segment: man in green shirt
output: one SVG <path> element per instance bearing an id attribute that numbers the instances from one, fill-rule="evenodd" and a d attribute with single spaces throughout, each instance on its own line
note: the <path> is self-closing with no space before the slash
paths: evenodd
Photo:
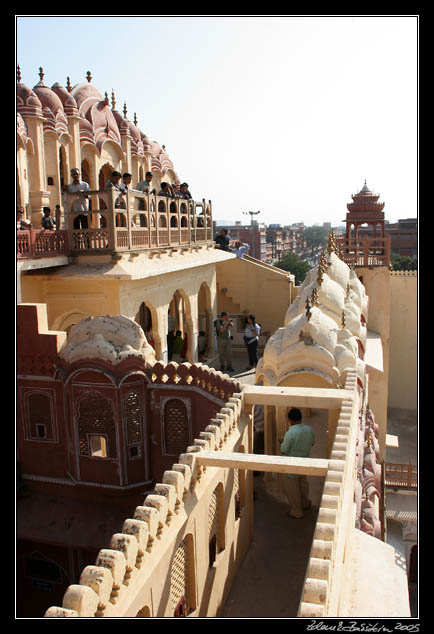
<path id="1" fill-rule="evenodd" d="M 288 413 L 288 419 L 291 425 L 284 437 L 281 447 L 282 454 L 291 457 L 309 457 L 311 449 L 315 440 L 314 433 L 311 427 L 302 422 L 302 414 L 300 410 L 296 408 L 292 408 Z M 311 502 L 308 497 L 309 493 L 309 487 L 306 475 L 287 474 L 282 477 L 284 491 L 287 497 L 290 509 L 288 515 L 294 518 L 303 518 L 303 509 L 308 510 L 311 506 Z"/>

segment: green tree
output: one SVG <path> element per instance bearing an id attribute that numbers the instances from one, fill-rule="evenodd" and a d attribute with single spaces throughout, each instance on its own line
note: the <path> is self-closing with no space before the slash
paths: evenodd
<path id="1" fill-rule="evenodd" d="M 286 252 L 282 257 L 280 261 L 276 264 L 277 268 L 287 271 L 291 273 L 295 276 L 295 281 L 296 285 L 300 285 L 304 280 L 307 274 L 311 267 L 306 261 L 300 260 L 296 254 L 292 252 Z"/>
<path id="2" fill-rule="evenodd" d="M 408 256 L 398 255 L 396 254 L 391 256 L 391 266 L 392 270 L 398 271 L 403 270 L 417 270 L 417 260 L 414 259 Z"/>
<path id="3" fill-rule="evenodd" d="M 327 245 L 329 231 L 327 228 L 317 225 L 313 225 L 305 228 L 303 234 L 303 238 L 306 242 L 307 248 L 313 248 Z"/>

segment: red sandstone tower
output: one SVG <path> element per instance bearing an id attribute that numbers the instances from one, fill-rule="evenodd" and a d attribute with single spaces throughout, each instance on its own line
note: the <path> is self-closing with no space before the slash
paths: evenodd
<path id="1" fill-rule="evenodd" d="M 390 266 L 390 236 L 385 235 L 385 219 L 383 210 L 385 203 L 379 201 L 380 195 L 372 192 L 367 186 L 365 181 L 364 185 L 358 193 L 352 196 L 352 202 L 347 204 L 348 213 L 346 215 L 346 236 L 338 241 L 341 246 L 343 259 L 349 266 Z M 372 227 L 372 234 L 368 236 L 359 232 L 359 228 L 366 224 Z"/>
<path id="2" fill-rule="evenodd" d="M 358 230 L 361 225 L 366 224 L 373 226 L 373 238 L 377 238 L 377 226 L 380 225 L 381 239 L 384 239 L 384 214 L 383 210 L 385 203 L 378 202 L 380 195 L 374 193 L 367 187 L 365 178 L 364 186 L 356 195 L 352 195 L 353 202 L 347 204 L 348 212 L 346 216 L 346 237 L 348 241 L 352 236 L 357 242 L 358 236 Z M 351 237 L 351 229 L 354 224 L 354 233 Z"/>

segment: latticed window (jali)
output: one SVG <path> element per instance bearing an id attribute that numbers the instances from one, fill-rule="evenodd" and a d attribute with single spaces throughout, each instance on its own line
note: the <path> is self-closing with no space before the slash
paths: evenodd
<path id="1" fill-rule="evenodd" d="M 91 391 L 86 393 L 82 398 L 79 405 L 78 426 L 80 451 L 80 455 L 90 456 L 92 453 L 90 443 L 91 438 L 96 435 L 106 439 L 106 447 L 107 457 L 116 458 L 115 421 L 112 403 L 100 393 L 95 391 Z"/>
<path id="2" fill-rule="evenodd" d="M 130 392 L 125 400 L 125 413 L 127 429 L 127 441 L 128 445 L 139 443 L 142 441 L 142 433 L 143 413 L 141 399 L 138 393 L 134 392 Z"/>
<path id="3" fill-rule="evenodd" d="M 192 540 L 190 535 L 187 535 L 177 549 L 172 562 L 170 582 L 170 597 L 172 609 L 176 614 L 176 616 L 183 616 L 187 614 L 191 605 L 191 600 L 189 588 L 190 584 L 189 574 L 190 572 L 190 563 L 192 555 L 190 551 L 192 547 Z"/>
<path id="4" fill-rule="evenodd" d="M 239 519 L 241 512 L 241 502 L 240 479 L 240 474 L 239 469 L 233 469 L 234 477 L 234 486 L 233 486 L 235 502 L 235 520 Z"/>
<path id="5" fill-rule="evenodd" d="M 184 452 L 189 443 L 189 431 L 188 412 L 185 403 L 179 399 L 171 399 L 165 404 L 164 411 L 164 431 L 165 453 L 172 455 L 178 455 Z"/>
<path id="6" fill-rule="evenodd" d="M 211 496 L 208 511 L 208 530 L 209 552 L 209 566 L 212 566 L 220 549 L 220 542 L 219 505 L 219 487 L 216 487 Z"/>

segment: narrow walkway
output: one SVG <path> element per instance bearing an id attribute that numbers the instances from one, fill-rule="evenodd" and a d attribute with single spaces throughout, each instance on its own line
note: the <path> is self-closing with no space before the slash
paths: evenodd
<path id="1" fill-rule="evenodd" d="M 317 510 L 306 511 L 304 519 L 295 520 L 286 516 L 287 507 L 278 490 L 277 479 L 270 483 L 264 483 L 262 475 L 254 476 L 255 501 L 254 506 L 254 538 L 222 610 L 218 618 L 296 618 L 300 600 L 316 521 Z"/>
<path id="2" fill-rule="evenodd" d="M 296 520 L 288 517 L 286 500 L 280 489 L 278 475 L 274 474 L 271 482 L 265 482 L 262 475 L 254 475 L 254 533 L 253 540 L 218 618 L 249 618 L 256 619 L 267 618 L 296 618 L 305 577 L 324 481 L 323 477 L 309 477 L 310 495 L 314 508 L 306 512 L 304 519 Z M 310 457 L 327 458 L 327 412 L 323 410 L 313 410 L 311 418 L 305 418 L 305 422 L 313 427 L 316 438 L 316 442 Z M 244 383 L 255 384 L 255 371 L 245 371 L 247 364 L 247 353 L 234 353 L 233 358 L 234 372 L 230 375 Z M 218 360 L 214 367 L 219 368 Z"/>

